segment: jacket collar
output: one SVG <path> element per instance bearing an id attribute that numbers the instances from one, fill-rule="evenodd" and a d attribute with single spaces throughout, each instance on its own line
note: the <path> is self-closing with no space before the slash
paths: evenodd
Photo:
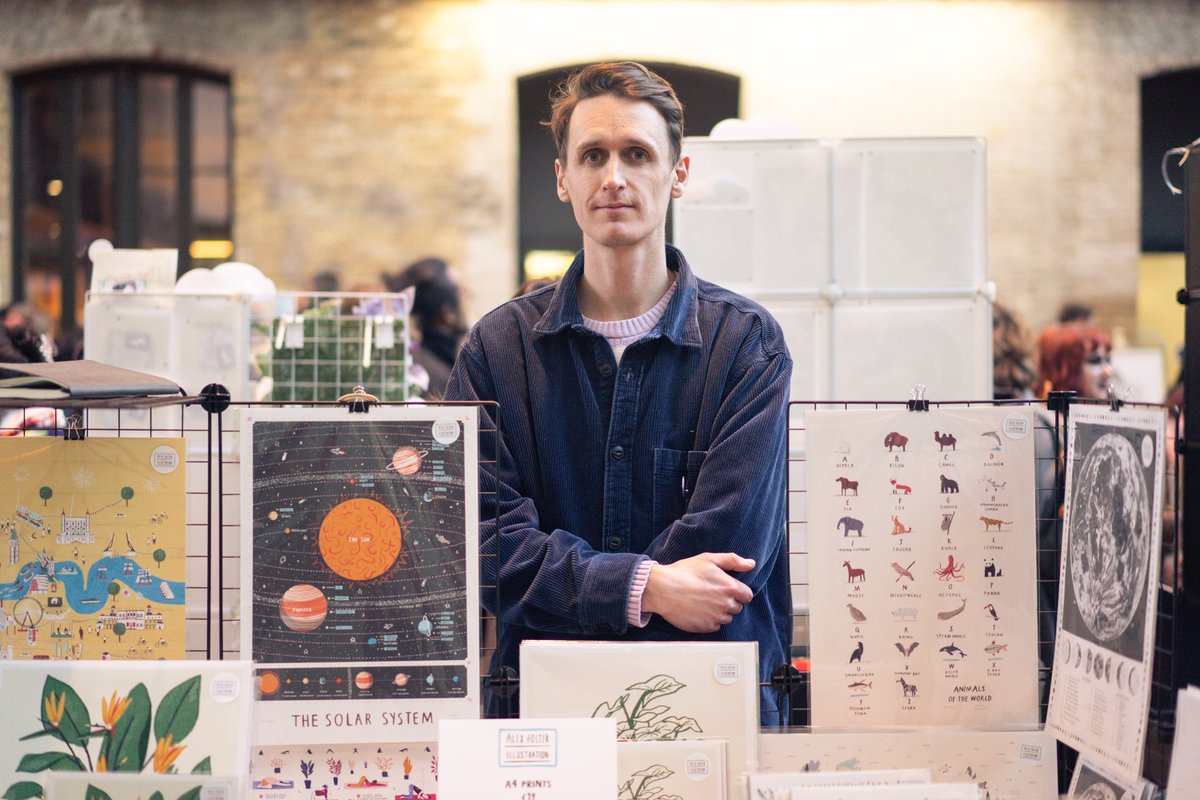
<path id="1" fill-rule="evenodd" d="M 665 337 L 679 346 L 701 346 L 701 341 L 698 314 L 698 290 L 697 279 L 680 250 L 668 244 L 666 248 L 666 260 L 668 269 L 677 274 L 677 289 L 650 337 Z M 586 330 L 579 306 L 577 288 L 584 269 L 584 251 L 580 250 L 554 292 L 549 306 L 534 327 L 534 334 L 551 336 L 569 328 L 582 332 Z"/>

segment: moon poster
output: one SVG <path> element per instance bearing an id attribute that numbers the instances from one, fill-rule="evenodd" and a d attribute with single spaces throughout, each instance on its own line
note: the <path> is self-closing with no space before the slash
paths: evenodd
<path id="1" fill-rule="evenodd" d="M 128 660 L 185 658 L 186 646 L 185 460 L 183 438 L 89 438 L 83 441 L 30 437 L 0 439 L 0 461 L 5 479 L 0 482 L 0 537 L 7 552 L 0 560 L 0 659 Z"/>
<path id="2" fill-rule="evenodd" d="M 345 409 L 247 409 L 242 423 L 243 471 L 242 528 L 244 535 L 242 566 L 242 648 L 257 664 L 256 745 L 435 740 L 439 718 L 478 718 L 479 677 L 477 408 L 472 407 L 396 406 L 353 415 Z"/>
<path id="3" fill-rule="evenodd" d="M 1152 800 L 1155 794 L 1155 788 L 1153 784 L 1142 778 L 1131 781 L 1114 777 L 1098 766 L 1088 763 L 1086 758 L 1081 757 L 1077 760 L 1070 785 L 1065 800 Z"/>
<path id="4" fill-rule="evenodd" d="M 905 409 L 813 411 L 805 413 L 805 487 L 811 642 L 811 720 L 815 730 L 907 729 L 946 726 L 1037 726 L 1036 536 L 1034 439 L 1036 422 L 1031 409 L 1011 406 L 909 411 Z"/>
<path id="5" fill-rule="evenodd" d="M 1125 407 L 1115 412 L 1106 407 L 1083 405 L 1072 407 L 1068 420 L 1067 465 L 1057 631 L 1046 729 L 1101 767 L 1130 780 L 1140 777 L 1149 705 L 1162 527 L 1164 410 Z"/>

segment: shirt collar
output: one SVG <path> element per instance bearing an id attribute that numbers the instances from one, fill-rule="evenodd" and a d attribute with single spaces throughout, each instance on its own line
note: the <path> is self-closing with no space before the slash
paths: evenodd
<path id="1" fill-rule="evenodd" d="M 650 337 L 663 336 L 679 346 L 700 346 L 701 342 L 698 318 L 698 291 L 697 280 L 681 251 L 672 245 L 666 245 L 666 260 L 668 268 L 677 274 L 677 289 Z M 534 327 L 534 333 L 540 335 L 557 334 L 568 327 L 583 332 L 585 328 L 578 300 L 577 286 L 583 272 L 584 258 L 581 249 L 554 292 L 549 306 Z"/>

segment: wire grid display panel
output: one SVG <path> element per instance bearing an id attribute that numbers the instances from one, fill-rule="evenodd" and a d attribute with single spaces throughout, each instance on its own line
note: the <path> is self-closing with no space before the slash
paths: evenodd
<path id="1" fill-rule="evenodd" d="M 267 381 L 269 396 L 258 395 L 254 398 L 285 402 L 333 401 L 355 386 L 363 386 L 366 391 L 384 401 L 406 401 L 413 398 L 408 369 L 410 362 L 410 296 L 405 293 L 320 293 L 296 292 L 278 294 L 274 299 L 273 317 L 256 313 L 251 328 L 251 352 L 255 368 Z"/>
<path id="2" fill-rule="evenodd" d="M 219 524 L 218 549 L 216 556 L 221 601 L 220 626 L 216 646 L 224 658 L 241 658 L 241 553 L 246 532 L 242 530 L 240 509 L 243 501 L 242 458 L 247 457 L 240 445 L 242 433 L 239 420 L 246 409 L 300 408 L 317 409 L 345 408 L 348 416 L 358 416 L 344 404 L 332 403 L 281 404 L 269 403 L 235 403 L 215 415 L 215 441 L 220 444 L 213 452 L 216 478 L 215 495 L 219 500 L 215 517 Z M 453 408 L 465 406 L 479 408 L 479 466 L 481 474 L 479 505 L 481 518 L 496 514 L 497 492 L 485 488 L 484 474 L 494 476 L 495 462 L 484 458 L 483 453 L 495 452 L 499 433 L 492 424 L 495 414 L 482 411 L 495 405 L 445 402 L 412 404 L 420 408 L 438 407 Z M 480 650 L 481 674 L 486 674 L 495 648 L 495 619 L 484 608 L 481 612 Z M 495 569 L 481 565 L 481 593 L 497 595 L 498 587 L 485 576 L 497 574 Z M 361 414 L 369 415 L 372 408 L 404 407 L 408 403 L 382 403 L 369 405 Z M 495 557 L 481 554 L 481 559 Z"/>
<path id="3" fill-rule="evenodd" d="M 210 416 L 199 404 L 201 398 L 177 398 L 154 400 L 127 398 L 72 402 L 54 401 L 44 406 L 22 406 L 7 400 L 0 401 L 4 422 L 0 424 L 0 436 L 26 437 L 37 440 L 49 437 L 71 441 L 83 439 L 142 439 L 167 437 L 184 439 L 185 513 L 185 654 L 188 659 L 216 658 L 212 643 L 216 619 L 212 614 L 215 566 L 208 537 L 211 519 L 209 476 L 209 432 Z M 148 625 L 146 634 L 139 633 L 131 627 L 120 646 L 124 658 L 155 659 L 153 629 Z M 54 417 L 46 426 L 32 429 L 25 426 L 46 414 L 48 409 L 53 409 Z M 154 546 L 130 540 L 125 546 L 134 549 Z M 170 523 L 165 514 L 155 514 L 155 524 Z M 132 487 L 131 499 L 137 497 L 142 487 Z M 87 476 L 63 476 L 70 480 L 85 480 Z M 128 652 L 135 647 L 141 652 Z"/>

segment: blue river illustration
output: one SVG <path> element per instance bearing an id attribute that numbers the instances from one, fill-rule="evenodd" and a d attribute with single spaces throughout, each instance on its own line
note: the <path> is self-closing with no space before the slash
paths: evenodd
<path id="1" fill-rule="evenodd" d="M 185 601 L 185 581 L 164 581 L 140 566 L 136 561 L 124 556 L 108 556 L 97 561 L 88 568 L 86 583 L 80 566 L 71 561 L 58 562 L 48 568 L 40 562 L 29 562 L 24 565 L 13 582 L 0 585 L 0 600 L 17 600 L 28 595 L 34 577 L 45 574 L 57 583 L 72 611 L 82 614 L 91 614 L 100 610 L 113 599 L 108 592 L 108 587 L 114 580 L 124 585 L 137 595 L 147 600 L 166 605 L 182 605 Z"/>

